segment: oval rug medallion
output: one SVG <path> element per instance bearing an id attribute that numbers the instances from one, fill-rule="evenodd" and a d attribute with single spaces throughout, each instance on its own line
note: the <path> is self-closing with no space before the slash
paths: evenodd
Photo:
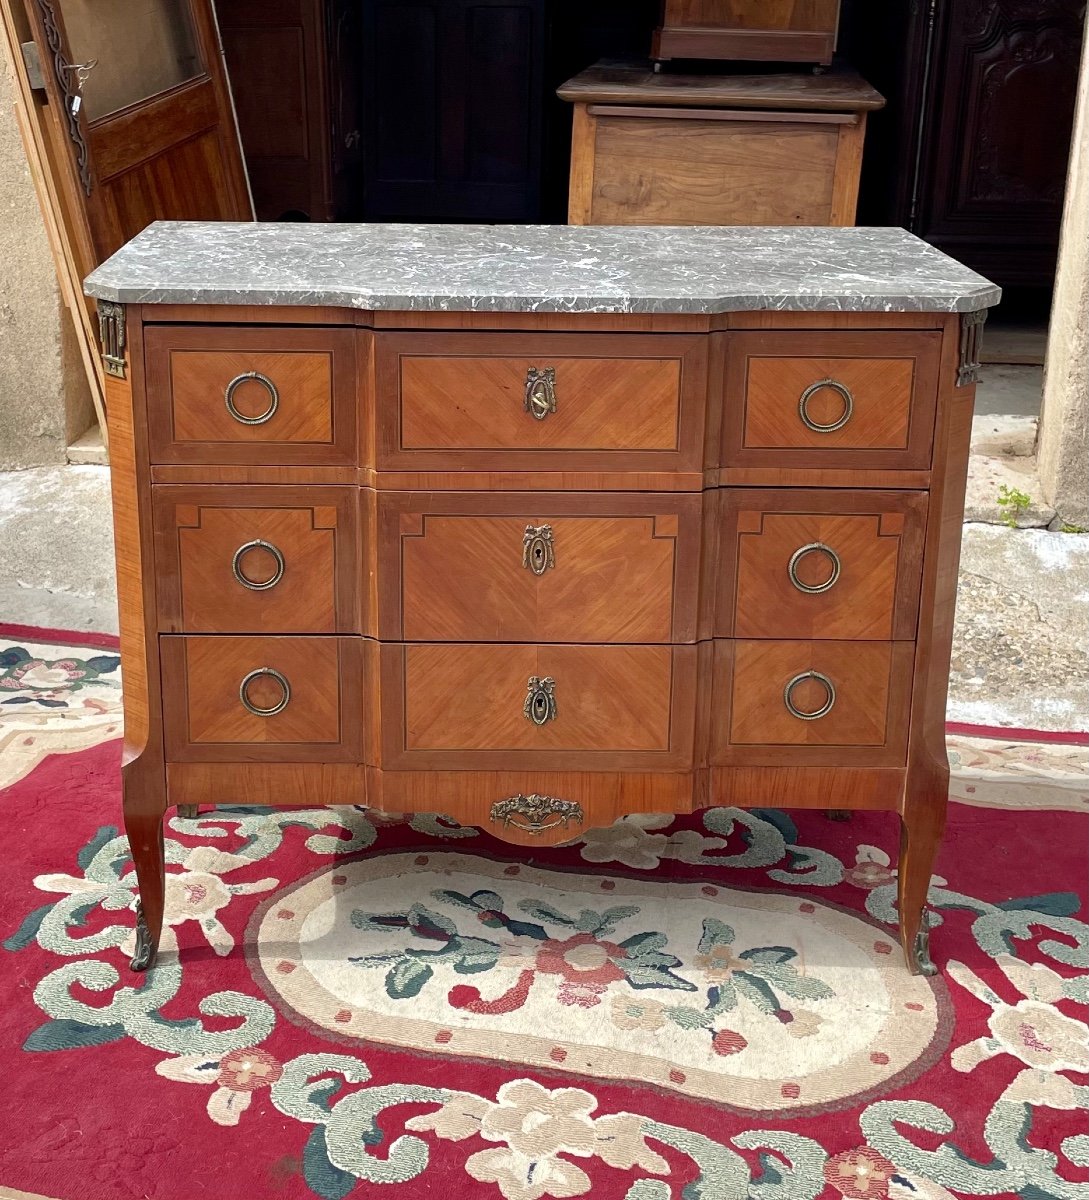
<path id="1" fill-rule="evenodd" d="M 907 973 L 898 945 L 885 930 L 858 915 L 797 895 L 544 870 L 456 853 L 390 853 L 336 864 L 281 892 L 254 915 L 249 938 L 255 975 L 284 1014 L 339 1041 L 377 1042 L 424 1052 L 481 1058 L 603 1079 L 634 1080 L 737 1110 L 792 1115 L 832 1109 L 887 1092 L 920 1074 L 944 1051 L 951 1032 L 944 983 Z"/>

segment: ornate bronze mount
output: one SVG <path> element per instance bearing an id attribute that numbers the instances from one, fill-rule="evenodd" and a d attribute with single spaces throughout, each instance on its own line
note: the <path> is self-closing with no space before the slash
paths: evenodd
<path id="1" fill-rule="evenodd" d="M 557 405 L 555 389 L 555 367 L 546 367 L 541 370 L 535 367 L 530 367 L 527 372 L 524 407 L 537 420 L 543 420 L 551 413 L 555 413 Z"/>
<path id="2" fill-rule="evenodd" d="M 527 694 L 523 709 L 525 717 L 537 726 L 542 726 L 557 717 L 557 706 L 554 692 L 555 682 L 553 678 L 532 676 L 527 681 Z"/>
<path id="3" fill-rule="evenodd" d="M 555 564 L 552 527 L 548 523 L 540 526 L 527 525 L 524 533 L 522 565 L 538 576 L 542 575 Z"/>
<path id="4" fill-rule="evenodd" d="M 493 804 L 490 813 L 491 821 L 516 828 L 533 836 L 558 827 L 565 827 L 572 821 L 581 824 L 585 818 L 582 808 L 578 803 L 536 794 L 519 794 Z"/>
<path id="5" fill-rule="evenodd" d="M 131 970 L 139 972 L 147 971 L 156 948 L 152 941 L 149 928 L 143 910 L 141 902 L 137 901 L 136 910 L 136 947 L 130 963 Z"/>
<path id="6" fill-rule="evenodd" d="M 124 306 L 112 302 L 99 300 L 97 304 L 97 311 L 102 355 L 106 374 L 118 378 L 125 378 L 126 319 Z"/>
<path id="7" fill-rule="evenodd" d="M 961 323 L 960 351 L 957 381 L 958 388 L 980 382 L 980 356 L 982 341 L 983 327 L 987 318 L 987 310 L 983 310 L 962 314 Z"/>

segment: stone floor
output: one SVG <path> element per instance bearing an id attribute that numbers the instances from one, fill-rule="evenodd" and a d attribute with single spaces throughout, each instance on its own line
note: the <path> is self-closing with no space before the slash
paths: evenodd
<path id="1" fill-rule="evenodd" d="M 1047 529 L 1057 518 L 1041 500 L 1033 455 L 1040 369 L 1032 367 L 989 366 L 980 390 L 967 499 L 949 711 L 951 721 L 1068 731 L 1089 726 L 1089 536 Z M 0 621 L 71 629 L 116 631 L 116 618 L 107 468 L 93 465 L 73 465 L 0 474 Z M 1003 484 L 1028 498 L 1017 512 L 998 503 Z"/>

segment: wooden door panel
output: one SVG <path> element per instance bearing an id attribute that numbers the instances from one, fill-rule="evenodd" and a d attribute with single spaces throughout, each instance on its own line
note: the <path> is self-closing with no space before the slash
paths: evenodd
<path id="1" fill-rule="evenodd" d="M 156 538 L 159 629 L 164 632 L 223 633 L 347 633 L 360 631 L 360 545 L 357 490 L 331 487 L 232 487 L 226 495 L 223 488 L 158 485 L 152 488 Z"/>
<path id="2" fill-rule="evenodd" d="M 356 393 L 355 338 L 352 330 L 316 328 L 265 329 L 228 326 L 199 327 L 151 325 L 145 335 L 151 457 L 154 463 L 354 464 L 357 459 L 358 398 Z"/>
<path id="3" fill-rule="evenodd" d="M 700 544 L 700 497 L 683 495 L 473 494 L 382 493 L 379 497 L 379 538 L 380 636 L 388 640 L 625 643 L 692 641 L 695 630 Z M 551 557 L 535 572 L 526 559 L 534 544 L 528 530 L 541 531 Z"/>
<path id="4" fill-rule="evenodd" d="M 838 467 L 928 469 L 933 440 L 941 334 L 928 332 L 865 334 L 845 332 L 731 333 L 726 343 L 723 463 L 727 466 Z"/>
<path id="5" fill-rule="evenodd" d="M 166 751 L 170 761 L 273 762 L 314 761 L 336 762 L 362 761 L 362 639 L 321 637 L 170 637 L 160 638 Z M 258 716 L 246 708 L 241 692 L 246 679 L 258 671 L 245 687 L 245 697 L 258 709 L 273 709 L 286 699 L 280 712 Z"/>
<path id="6" fill-rule="evenodd" d="M 696 648 L 659 646 L 485 645 L 453 644 L 382 645 L 382 764 L 385 768 L 638 770 L 691 767 L 694 732 Z M 540 725 L 529 719 L 524 708 L 532 679 L 551 679 L 556 715 Z"/>
<path id="7" fill-rule="evenodd" d="M 854 766 L 902 765 L 906 751 L 914 644 L 899 642 L 773 641 L 716 641 L 714 653 L 712 763 L 723 765 L 831 765 Z M 826 704 L 827 712 L 813 718 Z"/>
<path id="8" fill-rule="evenodd" d="M 62 224 L 65 239 L 84 276 L 154 219 L 252 220 L 252 210 L 211 0 L 155 0 L 144 5 L 138 16 L 140 37 L 131 36 L 132 8 L 122 0 L 91 4 L 83 0 L 21 0 L 44 63 L 49 65 L 44 78 L 52 112 L 46 133 L 54 149 L 55 183 L 67 202 Z M 75 62 L 94 62 L 88 75 L 77 107 Z"/>
<path id="9" fill-rule="evenodd" d="M 716 602 L 715 636 L 747 638 L 865 640 L 913 639 L 916 631 L 927 503 L 926 493 L 814 490 L 783 491 L 730 489 L 721 491 L 721 553 Z"/>
<path id="10" fill-rule="evenodd" d="M 378 411 L 378 468 L 422 470 L 611 469 L 698 469 L 701 465 L 706 377 L 706 339 L 686 335 L 379 333 L 375 338 Z M 541 372 L 554 371 L 554 408 L 538 418 L 526 405 L 530 370 Z"/>

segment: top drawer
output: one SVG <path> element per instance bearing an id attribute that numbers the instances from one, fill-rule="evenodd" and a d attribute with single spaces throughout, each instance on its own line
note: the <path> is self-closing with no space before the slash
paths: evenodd
<path id="1" fill-rule="evenodd" d="M 696 471 L 701 470 L 706 378 L 705 338 L 685 335 L 592 334 L 378 333 L 375 339 L 378 412 L 378 468 L 406 470 L 587 470 Z"/>
<path id="2" fill-rule="evenodd" d="M 942 334 L 935 332 L 821 332 L 737 332 L 727 336 L 723 454 L 723 467 L 929 469 L 931 459 Z"/>
<path id="3" fill-rule="evenodd" d="M 153 326 L 146 330 L 146 369 L 150 450 L 152 463 L 353 465 L 356 461 L 357 415 L 354 331 L 345 329 L 208 326 Z"/>

